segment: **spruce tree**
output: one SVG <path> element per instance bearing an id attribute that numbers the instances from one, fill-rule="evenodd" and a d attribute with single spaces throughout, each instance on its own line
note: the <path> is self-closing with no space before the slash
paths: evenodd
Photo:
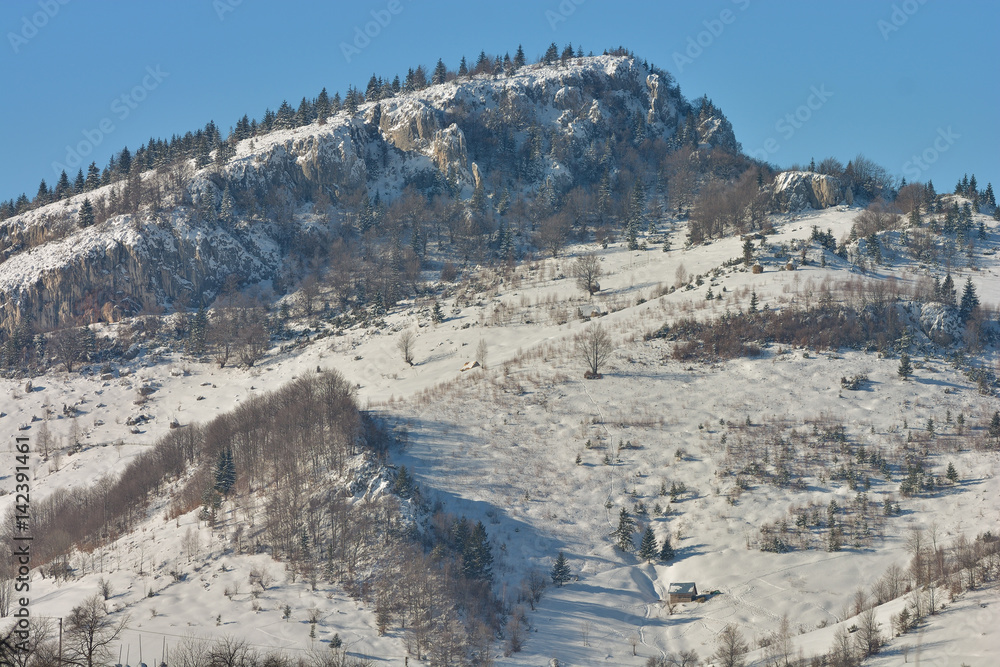
<path id="1" fill-rule="evenodd" d="M 903 352 L 900 357 L 900 363 L 897 372 L 900 377 L 905 381 L 912 373 L 912 367 L 909 355 L 905 352 Z"/>
<path id="2" fill-rule="evenodd" d="M 460 61 L 460 64 L 457 72 L 458 76 L 468 76 L 469 72 L 467 64 L 466 59 L 463 55 Z"/>
<path id="3" fill-rule="evenodd" d="M 664 562 L 672 560 L 675 556 L 675 552 L 672 546 L 669 533 L 665 535 L 659 553 L 659 560 Z"/>
<path id="4" fill-rule="evenodd" d="M 758 298 L 756 294 L 755 290 L 752 290 L 751 297 L 748 309 L 748 313 L 752 315 L 758 313 Z"/>
<path id="5" fill-rule="evenodd" d="M 236 472 L 231 448 L 227 447 L 220 452 L 216 465 L 214 473 L 214 484 L 213 489 L 223 496 L 227 496 L 235 485 L 236 477 Z"/>
<path id="6" fill-rule="evenodd" d="M 988 436 L 993 439 L 995 444 L 1000 443 L 1000 411 L 995 411 L 995 412 L 991 419 L 988 429 Z"/>
<path id="7" fill-rule="evenodd" d="M 55 195 L 58 200 L 64 198 L 71 194 L 71 188 L 66 171 L 63 170 L 57 182 L 55 190 Z"/>
<path id="8" fill-rule="evenodd" d="M 442 59 L 439 59 L 432 74 L 432 84 L 440 84 L 445 82 L 447 71 L 446 67 Z"/>
<path id="9" fill-rule="evenodd" d="M 957 471 L 952 462 L 949 462 L 947 469 L 946 476 L 952 483 L 957 483 L 959 478 Z"/>
<path id="10" fill-rule="evenodd" d="M 559 51 L 557 45 L 553 41 L 546 51 L 542 61 L 546 64 L 553 64 L 559 57 Z"/>
<path id="11" fill-rule="evenodd" d="M 203 306 L 200 306 L 191 323 L 188 344 L 188 349 L 191 354 L 198 355 L 204 354 L 206 346 L 208 323 L 208 318 Z"/>
<path id="12" fill-rule="evenodd" d="M 436 325 L 444 321 L 444 314 L 440 305 L 438 301 L 435 300 L 432 310 L 432 320 Z"/>
<path id="13" fill-rule="evenodd" d="M 81 206 L 79 214 L 79 227 L 84 228 L 89 227 L 93 225 L 95 221 L 94 212 L 89 198 L 85 198 Z"/>
<path id="14" fill-rule="evenodd" d="M 325 87 L 324 87 L 317 98 L 315 104 L 317 120 L 320 125 L 324 125 L 331 112 L 330 100 Z"/>
<path id="15" fill-rule="evenodd" d="M 954 306 L 956 305 L 956 291 L 952 277 L 949 272 L 945 278 L 941 285 L 941 302 L 947 305 Z"/>
<path id="16" fill-rule="evenodd" d="M 561 587 L 570 581 L 571 575 L 570 569 L 563 552 L 559 552 L 551 571 L 551 578 L 553 582 L 557 587 Z"/>
<path id="17" fill-rule="evenodd" d="M 612 534 L 615 539 L 616 546 L 621 550 L 625 552 L 630 552 L 634 547 L 632 534 L 634 529 L 635 524 L 634 520 L 630 517 L 624 506 L 620 511 L 618 526 Z"/>
<path id="18" fill-rule="evenodd" d="M 967 322 L 975 311 L 979 306 L 979 300 L 974 286 L 970 277 L 968 277 L 964 287 L 959 309 L 959 315 L 963 322 Z"/>
<path id="19" fill-rule="evenodd" d="M 486 530 L 483 523 L 479 520 L 464 543 L 462 551 L 462 560 L 463 574 L 470 579 L 479 579 L 487 582 L 492 581 L 492 568 L 493 558 Z"/>
<path id="20" fill-rule="evenodd" d="M 525 55 L 521 44 L 519 44 L 513 61 L 514 68 L 518 69 L 524 66 L 526 62 Z"/>
<path id="21" fill-rule="evenodd" d="M 234 207 L 233 200 L 228 183 L 227 184 L 223 192 L 219 215 L 219 219 L 227 228 L 231 228 L 235 220 Z"/>
<path id="22" fill-rule="evenodd" d="M 401 466 L 397 476 L 396 481 L 393 487 L 393 492 L 401 498 L 408 499 L 412 496 L 413 490 L 413 480 L 405 466 Z"/>
<path id="23" fill-rule="evenodd" d="M 657 556 L 657 548 L 655 536 L 651 526 L 648 526 L 644 532 L 641 540 L 638 554 L 641 559 L 647 561 L 651 561 Z"/>

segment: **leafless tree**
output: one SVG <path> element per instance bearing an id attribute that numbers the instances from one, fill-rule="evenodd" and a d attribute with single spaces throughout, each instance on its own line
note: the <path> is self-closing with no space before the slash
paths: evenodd
<path id="1" fill-rule="evenodd" d="M 313 314 L 315 300 L 319 294 L 319 282 L 315 273 L 311 272 L 301 281 L 300 289 L 303 313 L 307 318 Z"/>
<path id="2" fill-rule="evenodd" d="M 485 339 L 481 338 L 477 346 L 476 353 L 476 360 L 482 369 L 486 371 L 488 355 L 488 347 Z"/>
<path id="3" fill-rule="evenodd" d="M 578 357 L 584 362 L 588 369 L 585 378 L 599 378 L 601 369 L 614 349 L 614 345 L 610 336 L 603 328 L 599 322 L 589 324 L 588 328 L 576 336 L 575 344 Z"/>
<path id="4" fill-rule="evenodd" d="M 876 607 L 870 607 L 861 614 L 858 619 L 858 629 L 856 632 L 855 639 L 860 652 L 866 657 L 878 653 L 883 643 L 883 638 L 880 629 L 881 625 L 876 618 Z"/>
<path id="5" fill-rule="evenodd" d="M 111 617 L 100 594 L 95 594 L 73 609 L 65 620 L 64 649 L 64 662 L 84 667 L 107 664 L 112 656 L 110 646 L 116 641 L 127 626 L 128 616 L 124 615 L 116 622 Z"/>
<path id="6" fill-rule="evenodd" d="M 628 635 L 627 639 L 632 649 L 632 655 L 635 656 L 637 655 L 637 646 L 639 643 L 640 638 L 637 632 L 633 632 Z"/>
<path id="7" fill-rule="evenodd" d="M 404 330 L 400 335 L 396 343 L 397 350 L 401 353 L 404 362 L 413 367 L 413 348 L 415 341 L 415 334 L 410 330 Z"/>
<path id="8" fill-rule="evenodd" d="M 258 661 L 255 653 L 245 640 L 228 636 L 217 640 L 212 644 L 207 656 L 208 664 L 214 667 L 255 667 Z"/>
<path id="9" fill-rule="evenodd" d="M 573 273 L 577 280 L 577 286 L 590 296 L 601 289 L 598 280 L 602 274 L 602 269 L 598 257 L 593 253 L 586 253 L 577 258 L 573 265 Z"/>
<path id="10" fill-rule="evenodd" d="M 728 624 L 719 634 L 716 641 L 717 648 L 712 657 L 720 667 L 742 667 L 745 663 L 745 655 L 749 652 L 749 647 L 739 629 L 734 624 Z"/>
<path id="11" fill-rule="evenodd" d="M 877 232 L 898 229 L 902 221 L 898 208 L 893 204 L 888 203 L 881 199 L 876 199 L 867 206 L 865 210 L 855 217 L 851 232 L 852 237 L 863 238 Z"/>
<path id="12" fill-rule="evenodd" d="M 214 351 L 214 359 L 220 368 L 224 368 L 234 353 L 236 346 L 236 339 L 238 331 L 238 323 L 234 309 L 227 306 L 221 306 L 214 309 L 211 316 L 208 335 L 209 343 Z"/>
<path id="13" fill-rule="evenodd" d="M 858 661 L 856 660 L 854 647 L 852 643 L 851 636 L 842 625 L 836 631 L 834 637 L 834 641 L 829 653 L 829 664 L 833 667 L 856 667 Z"/>
<path id="14" fill-rule="evenodd" d="M 783 615 L 778 629 L 770 634 L 769 639 L 770 640 L 765 650 L 768 660 L 768 664 L 784 667 L 788 667 L 790 659 L 792 655 L 791 632 L 789 620 L 787 614 Z"/>
<path id="15" fill-rule="evenodd" d="M 551 256 L 556 257 L 565 244 L 571 232 L 571 221 L 565 212 L 561 211 L 542 219 L 536 237 L 536 242 L 539 246 L 550 252 Z"/>
<path id="16" fill-rule="evenodd" d="M 84 360 L 84 347 L 81 332 L 75 329 L 67 328 L 55 332 L 50 339 L 49 346 L 55 356 L 64 367 L 67 372 L 72 372 L 76 364 Z"/>

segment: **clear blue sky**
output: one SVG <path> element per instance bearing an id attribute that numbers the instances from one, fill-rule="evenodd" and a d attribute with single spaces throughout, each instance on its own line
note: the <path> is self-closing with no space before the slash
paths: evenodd
<path id="1" fill-rule="evenodd" d="M 302 97 L 364 85 L 373 72 L 389 77 L 422 63 L 430 70 L 440 56 L 453 69 L 462 55 L 514 52 L 520 42 L 531 60 L 551 43 L 580 45 L 597 53 L 619 44 L 674 74 L 689 100 L 706 94 L 727 114 L 744 149 L 783 167 L 831 155 L 845 162 L 861 151 L 898 176 L 934 180 L 938 190 L 950 190 L 965 171 L 1000 188 L 1000 41 L 1000 2 L 921 0 L 823 2 L 744 0 L 613 2 L 605 0 L 506 0 L 499 2 L 396 0 L 315 1 L 215 0 L 154 1 L 4 0 L 0 5 L 0 91 L 0 201 L 25 192 L 33 198 L 41 178 L 54 185 L 53 163 L 66 163 L 67 149 L 90 137 L 98 146 L 84 161 L 104 166 L 113 151 L 201 127 L 213 119 L 225 133 L 243 113 L 259 118 L 286 99 L 295 106 Z M 356 33 L 367 29 L 376 36 L 345 56 L 343 43 L 355 47 Z"/>

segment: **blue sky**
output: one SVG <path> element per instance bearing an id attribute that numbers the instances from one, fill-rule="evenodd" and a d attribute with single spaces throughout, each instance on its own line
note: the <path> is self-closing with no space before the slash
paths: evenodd
<path id="1" fill-rule="evenodd" d="M 103 167 L 112 153 L 157 138 L 196 129 L 213 119 L 225 132 L 245 113 L 260 118 L 266 108 L 316 95 L 322 87 L 343 93 L 349 84 L 364 87 L 372 73 L 390 77 L 420 63 L 431 69 L 439 57 L 454 69 L 463 55 L 473 61 L 480 51 L 513 54 L 519 42 L 532 60 L 551 43 L 580 45 L 595 53 L 620 44 L 674 74 L 689 100 L 707 94 L 728 116 L 745 151 L 783 167 L 833 155 L 845 162 L 860 152 L 908 180 L 933 178 L 938 191 L 950 190 L 965 171 L 1000 187 L 1000 44 L 995 33 L 1000 21 L 1000 3 L 930 0 L 812 2 L 748 0 L 710 0 L 703 2 L 610 2 L 606 0 L 485 1 L 367 0 L 324 2 L 245 0 L 124 1 L 58 0 L 5 0 L 0 6 L 0 90 L 4 91 L 0 116 L 0 200 L 36 192 L 40 178 L 52 185 L 58 174 L 52 164 L 67 164 L 68 148 L 89 141 L 97 146 L 84 160 Z M 354 39 L 366 29 L 375 37 Z"/>

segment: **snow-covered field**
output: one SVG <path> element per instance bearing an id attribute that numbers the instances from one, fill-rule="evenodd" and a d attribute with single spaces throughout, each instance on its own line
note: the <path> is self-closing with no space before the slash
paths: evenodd
<path id="1" fill-rule="evenodd" d="M 889 447 L 933 417 L 947 442 L 961 442 L 947 416 L 962 414 L 976 428 L 1000 406 L 942 356 L 914 355 L 915 375 L 905 383 L 897 375 L 898 360 L 855 351 L 821 352 L 772 345 L 759 357 L 710 364 L 674 361 L 667 341 L 643 337 L 678 316 L 705 318 L 748 307 L 751 289 L 769 307 L 816 302 L 822 289 L 856 276 L 845 262 L 811 247 L 808 265 L 782 272 L 772 250 L 795 240 L 808 240 L 813 225 L 843 237 L 859 209 L 831 209 L 778 219 L 776 235 L 766 236 L 763 274 L 752 274 L 739 263 L 708 279 L 708 272 L 743 254 L 739 237 L 684 250 L 680 228 L 669 252 L 578 246 L 555 258 L 529 262 L 480 293 L 442 300 L 446 321 L 434 325 L 426 302 L 403 304 L 392 311 L 383 330 L 354 328 L 282 354 L 276 350 L 253 370 L 218 368 L 173 354 L 140 356 L 106 381 L 95 368 L 82 373 L 51 372 L 26 392 L 24 382 L 2 381 L 0 429 L 32 439 L 32 498 L 114 474 L 177 423 L 205 422 L 257 392 L 270 390 L 319 367 L 337 369 L 356 385 L 361 404 L 384 415 L 407 440 L 392 462 L 412 470 L 419 484 L 454 513 L 483 521 L 493 541 L 498 584 L 514 591 L 531 567 L 547 574 L 558 551 L 566 553 L 574 578 L 563 588 L 549 587 L 533 613 L 524 650 L 498 659 L 498 664 L 641 664 L 650 656 L 691 649 L 707 660 L 724 625 L 736 623 L 755 650 L 749 656 L 763 665 L 759 642 L 789 618 L 795 650 L 808 657 L 829 649 L 838 624 L 851 625 L 853 592 L 870 586 L 892 564 L 907 568 L 906 538 L 911 528 L 933 529 L 940 543 L 1000 529 L 999 456 L 969 449 L 931 454 L 932 474 L 942 475 L 949 462 L 959 471 L 960 483 L 925 496 L 900 498 L 896 484 L 874 485 L 869 493 L 877 503 L 890 492 L 903 510 L 869 546 L 832 553 L 820 548 L 769 554 L 747 546 L 763 523 L 780 520 L 792 505 L 850 503 L 855 494 L 842 483 L 810 475 L 800 491 L 754 483 L 731 504 L 734 479 L 722 474 L 723 436 L 753 438 L 771 423 L 807 431 L 816 418 L 843 423 L 852 442 Z M 322 582 L 316 591 L 266 556 L 236 556 L 193 513 L 169 520 L 160 505 L 140 530 L 87 557 L 90 574 L 67 582 L 32 578 L 33 615 L 61 617 L 108 579 L 114 592 L 108 604 L 131 617 L 120 661 L 156 663 L 186 638 L 244 637 L 254 646 L 308 652 L 338 634 L 351 652 L 402 665 L 406 651 L 398 629 L 378 638 L 369 606 Z M 934 665 L 990 664 L 1000 652 L 1000 601 L 995 584 L 959 596 L 918 630 L 891 640 L 872 665 L 895 665 L 907 660 Z M 620 507 L 632 510 L 639 501 L 650 511 L 638 521 L 671 538 L 678 557 L 667 563 L 646 564 L 616 549 L 611 538 Z M 572 343 L 594 309 L 617 344 L 600 381 L 585 380 Z M 1000 304 L 995 256 L 976 254 L 976 270 L 952 269 L 957 286 L 971 276 L 983 304 Z M 576 286 L 570 268 L 577 253 L 595 250 L 602 259 L 601 292 L 590 299 Z M 667 609 L 660 601 L 674 581 L 694 581 L 708 600 Z M 879 268 L 880 279 L 893 274 L 905 286 L 922 276 L 922 267 L 903 262 Z M 395 343 L 403 329 L 415 331 L 414 366 L 403 363 Z M 247 581 L 252 568 L 270 571 L 274 582 L 256 597 Z M 866 391 L 842 391 L 839 379 L 863 372 L 871 379 Z M 488 349 L 485 369 L 460 372 L 482 341 Z M 680 274 L 707 276 L 702 286 L 668 293 Z M 900 598 L 877 608 L 885 632 L 904 602 Z M 36 444 L 44 422 L 54 444 L 46 462 Z M 688 490 L 673 503 L 658 490 L 682 481 Z M 156 385 L 146 405 L 135 405 L 139 386 Z M 992 220 L 982 249 L 996 248 L 999 239 Z M 75 431 L 84 449 L 72 455 L 64 446 Z M 0 477 L 0 490 L 12 494 L 14 478 Z M 63 405 L 79 405 L 79 417 L 63 416 Z M 6 511 L 14 496 L 4 495 L 0 511 Z M 316 618 L 315 638 L 310 638 L 310 613 Z M 722 300 L 705 300 L 709 286 Z M 9 443 L 0 456 L 15 460 Z M 132 426 L 138 414 L 153 417 Z"/>

